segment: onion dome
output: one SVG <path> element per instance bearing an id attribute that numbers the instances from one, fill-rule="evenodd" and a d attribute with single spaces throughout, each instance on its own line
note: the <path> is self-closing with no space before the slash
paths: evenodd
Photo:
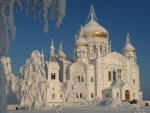
<path id="1" fill-rule="evenodd" d="M 88 46 L 88 42 L 84 39 L 82 35 L 83 35 L 82 29 L 83 31 L 82 26 L 81 27 L 80 33 L 79 37 L 75 43 L 75 46 Z"/>
<path id="2" fill-rule="evenodd" d="M 104 38 L 108 38 L 108 33 L 106 29 L 98 24 L 95 20 L 91 19 L 83 28 L 83 33 L 85 38 L 88 37 L 97 37 Z"/>
<path id="3" fill-rule="evenodd" d="M 51 50 L 50 53 L 50 57 L 49 62 L 57 62 L 55 56 L 54 49 L 55 49 L 53 45 L 53 37 L 52 40 L 50 50 Z"/>
<path id="4" fill-rule="evenodd" d="M 83 38 L 79 38 L 75 43 L 75 46 L 88 46 L 88 42 L 84 39 Z"/>
<path id="5" fill-rule="evenodd" d="M 59 58 L 64 58 L 65 60 L 66 56 L 62 51 L 61 51 L 59 51 Z"/>
<path id="6" fill-rule="evenodd" d="M 58 57 L 60 58 L 64 58 L 65 60 L 66 56 L 63 51 L 62 42 L 60 40 L 60 44 L 58 52 Z"/>
<path id="7" fill-rule="evenodd" d="M 134 52 L 135 50 L 135 49 L 131 44 L 129 37 L 129 33 L 127 33 L 126 44 L 124 48 L 122 49 L 123 53 L 125 53 Z"/>
<path id="8" fill-rule="evenodd" d="M 128 52 L 134 52 L 135 50 L 135 49 L 131 44 L 127 44 L 123 49 L 122 51 L 125 53 Z"/>
<path id="9" fill-rule="evenodd" d="M 108 38 L 109 36 L 109 35 L 106 29 L 100 25 L 98 23 L 94 9 L 93 5 L 91 5 L 91 6 L 88 18 L 87 17 L 87 21 L 85 25 L 84 27 L 83 25 L 83 33 L 84 35 L 83 36 L 84 38 L 91 37 Z M 77 36 L 79 35 L 80 31 L 79 29 L 79 33 L 78 31 Z"/>

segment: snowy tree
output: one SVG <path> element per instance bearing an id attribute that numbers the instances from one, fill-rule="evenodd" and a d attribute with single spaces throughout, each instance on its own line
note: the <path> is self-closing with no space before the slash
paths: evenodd
<path id="1" fill-rule="evenodd" d="M 15 77 L 11 70 L 12 70 L 11 67 L 11 59 L 8 57 L 2 57 L 1 59 L 5 74 L 6 74 L 6 78 L 7 82 L 6 87 L 6 91 L 7 95 L 12 92 L 15 93 L 17 90 L 17 86 L 16 85 L 18 81 L 17 77 Z"/>
<path id="2" fill-rule="evenodd" d="M 78 97 L 77 84 L 78 86 L 77 81 L 76 79 L 73 81 L 65 80 L 67 81 L 63 83 L 61 87 L 61 91 L 63 92 L 64 96 L 63 104 L 66 105 L 71 102 L 72 102 L 72 100 L 76 98 L 77 95 Z"/>
<path id="3" fill-rule="evenodd" d="M 39 53 L 37 50 L 35 51 L 33 51 L 30 58 L 27 60 L 25 65 L 20 68 L 19 76 L 18 89 L 17 97 L 20 101 L 20 106 L 26 109 L 37 109 L 46 108 L 47 106 L 47 88 L 49 87 L 48 82 L 46 78 L 46 74 L 44 68 L 44 63 L 45 65 L 44 59 L 44 55 Z"/>
<path id="4" fill-rule="evenodd" d="M 36 19 L 35 11 L 35 7 L 38 7 L 39 17 L 42 10 L 43 14 L 44 22 L 45 22 L 43 32 L 48 32 L 48 13 L 51 20 L 52 19 L 56 19 L 56 27 L 57 27 L 62 23 L 62 19 L 65 15 L 65 9 L 66 5 L 65 0 L 4 0 L 0 0 L 0 57 L 5 56 L 7 56 L 9 51 L 8 52 L 9 46 L 9 38 L 14 39 L 16 35 L 16 28 L 14 24 L 14 17 L 13 13 L 14 7 L 16 10 L 19 6 L 23 11 L 23 1 L 26 3 L 26 15 L 28 15 L 29 11 L 29 7 L 31 7 L 32 13 L 33 18 Z M 0 62 L 0 113 L 6 113 L 7 111 L 7 106 L 6 89 L 5 85 L 6 83 L 6 79 L 4 71 L 1 60 Z M 9 37 L 9 31 L 11 33 Z"/>

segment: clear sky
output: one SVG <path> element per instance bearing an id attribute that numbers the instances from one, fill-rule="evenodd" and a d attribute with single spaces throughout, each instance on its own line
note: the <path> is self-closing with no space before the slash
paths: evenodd
<path id="1" fill-rule="evenodd" d="M 14 41 L 11 41 L 10 46 L 10 50 L 9 55 L 11 59 L 12 71 L 17 77 L 20 67 L 24 65 L 27 59 L 30 57 L 33 50 L 37 50 L 41 51 L 43 46 L 44 50 L 45 60 L 47 61 L 49 57 L 50 46 L 52 37 L 54 38 L 55 53 L 58 53 L 59 42 L 62 41 L 64 51 L 68 58 L 73 58 L 73 49 L 74 45 L 73 44 L 75 39 L 74 37 L 79 29 L 81 25 L 85 25 L 86 20 L 88 16 L 90 5 L 94 6 L 96 14 L 99 24 L 107 30 L 109 34 L 109 38 L 112 43 L 112 50 L 117 52 L 122 53 L 122 49 L 125 45 L 126 33 L 129 33 L 132 45 L 136 48 L 137 62 L 139 66 L 140 72 L 140 77 L 141 91 L 144 91 L 143 96 L 144 100 L 150 100 L 150 43 L 150 0 L 66 0 L 67 4 L 66 11 L 66 15 L 63 22 L 59 28 L 55 28 L 55 20 L 49 20 L 49 33 L 46 34 L 42 32 L 44 24 L 43 18 L 35 20 L 32 19 L 31 13 L 27 16 L 25 16 L 25 10 L 21 11 L 19 8 L 17 12 L 14 12 L 15 24 L 17 28 L 17 35 Z"/>

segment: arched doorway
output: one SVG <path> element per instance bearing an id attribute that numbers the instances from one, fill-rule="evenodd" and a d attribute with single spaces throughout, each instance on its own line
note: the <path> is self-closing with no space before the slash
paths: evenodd
<path id="1" fill-rule="evenodd" d="M 129 90 L 126 90 L 125 93 L 125 100 L 131 101 L 130 100 L 130 95 Z"/>

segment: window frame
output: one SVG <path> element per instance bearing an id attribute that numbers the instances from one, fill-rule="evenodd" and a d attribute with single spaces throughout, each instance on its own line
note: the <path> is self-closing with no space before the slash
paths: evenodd
<path id="1" fill-rule="evenodd" d="M 91 98 L 94 98 L 94 93 L 91 93 Z"/>
<path id="2" fill-rule="evenodd" d="M 111 77 L 111 71 L 108 71 L 108 80 L 111 81 L 112 80 Z"/>
<path id="3" fill-rule="evenodd" d="M 114 69 L 113 74 L 113 81 L 116 81 L 116 71 Z"/>
<path id="4" fill-rule="evenodd" d="M 55 94 L 53 92 L 52 96 L 52 100 L 55 100 Z"/>
<path id="5" fill-rule="evenodd" d="M 133 84 L 135 84 L 135 79 L 133 79 Z"/>
<path id="6" fill-rule="evenodd" d="M 54 80 L 56 79 L 56 74 L 55 73 L 51 73 L 51 79 Z"/>
<path id="7" fill-rule="evenodd" d="M 91 77 L 91 82 L 94 82 L 94 77 Z"/>

